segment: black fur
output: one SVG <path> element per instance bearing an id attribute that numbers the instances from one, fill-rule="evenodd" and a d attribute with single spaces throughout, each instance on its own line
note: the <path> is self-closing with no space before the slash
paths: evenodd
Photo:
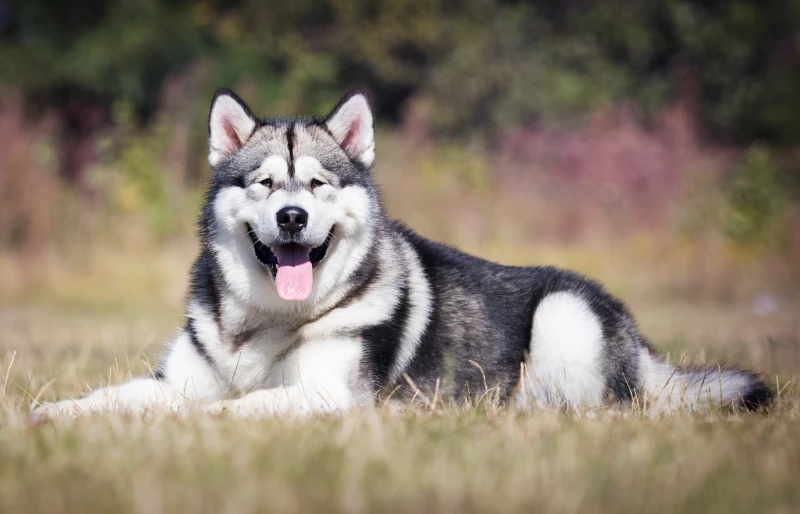
<path id="1" fill-rule="evenodd" d="M 752 377 L 752 388 L 743 397 L 741 402 L 742 406 L 748 410 L 753 411 L 757 410 L 761 407 L 768 405 L 774 399 L 774 393 L 772 389 L 765 384 L 757 374 L 748 372 L 744 372 Z"/>
<path id="2" fill-rule="evenodd" d="M 191 343 L 201 357 L 208 362 L 212 369 L 215 369 L 215 364 L 213 359 L 212 359 L 205 346 L 199 338 L 194 326 L 193 320 L 189 319 L 184 330 L 188 336 Z"/>
<path id="3" fill-rule="evenodd" d="M 288 169 L 289 177 L 294 177 L 295 169 L 295 158 L 294 154 L 295 138 L 295 124 L 291 123 L 288 127 L 286 133 L 287 146 L 289 154 L 288 165 Z"/>
<path id="4" fill-rule="evenodd" d="M 385 384 L 397 357 L 398 345 L 398 335 L 403 334 L 409 314 L 409 293 L 407 287 L 401 287 L 397 305 L 389 318 L 383 322 L 363 330 L 361 335 L 364 352 L 362 366 L 366 375 L 373 377 L 375 390 L 379 389 Z"/>

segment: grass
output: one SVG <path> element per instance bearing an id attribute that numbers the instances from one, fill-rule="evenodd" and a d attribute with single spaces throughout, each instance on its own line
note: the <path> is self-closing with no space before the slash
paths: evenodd
<path id="1" fill-rule="evenodd" d="M 764 418 L 643 420 L 639 419 L 573 419 L 552 411 L 521 417 L 505 412 L 494 416 L 477 411 L 396 417 L 383 413 L 356 414 L 342 418 L 317 418 L 290 424 L 279 421 L 238 422 L 211 418 L 178 420 L 98 419 L 64 427 L 45 427 L 30 432 L 15 423 L 2 429 L 0 484 L 0 509 L 4 512 L 341 512 L 533 512 L 645 512 L 790 512 L 800 500 L 795 478 L 800 465 L 800 447 L 794 420 Z"/>
<path id="2" fill-rule="evenodd" d="M 796 479 L 800 466 L 800 400 L 790 384 L 783 388 L 779 401 L 768 413 L 684 415 L 656 419 L 612 408 L 569 414 L 555 409 L 525 413 L 486 405 L 472 409 L 443 407 L 430 411 L 420 408 L 399 414 L 380 409 L 338 417 L 317 417 L 297 421 L 275 420 L 247 421 L 202 416 L 141 418 L 100 416 L 68 424 L 29 427 L 24 422 L 33 396 L 44 400 L 79 395 L 94 386 L 144 372 L 180 320 L 179 310 L 171 308 L 116 313 L 8 305 L 0 311 L 0 380 L 4 381 L 0 407 L 0 512 L 374 512 L 644 512 L 792 512 L 800 502 Z M 800 370 L 796 342 L 782 338 L 770 343 L 733 338 L 739 345 L 707 347 L 712 357 L 733 355 L 757 364 L 786 383 Z M 661 327 L 655 342 L 667 341 L 671 352 L 688 351 L 694 360 L 701 357 L 698 344 L 677 324 L 671 330 Z M 719 321 L 711 312 L 719 306 L 695 305 L 693 317 L 701 332 L 715 333 L 699 320 Z M 670 305 L 644 307 L 644 326 L 670 315 Z M 772 333 L 790 335 L 797 326 L 788 315 L 771 328 Z M 749 321 L 735 310 L 724 331 L 734 333 Z M 686 312 L 686 304 L 673 305 L 673 317 Z"/>

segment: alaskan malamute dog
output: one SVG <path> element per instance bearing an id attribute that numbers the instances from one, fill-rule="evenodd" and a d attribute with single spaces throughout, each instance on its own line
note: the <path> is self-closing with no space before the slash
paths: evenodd
<path id="1" fill-rule="evenodd" d="M 509 267 L 488 262 L 419 236 L 386 215 L 370 172 L 375 156 L 373 116 L 366 94 L 358 89 L 347 95 L 326 118 L 260 119 L 232 92 L 221 88 L 213 98 L 209 119 L 209 161 L 214 172 L 199 223 L 201 251 L 191 273 L 186 325 L 168 347 L 152 376 L 97 390 L 85 398 L 41 405 L 32 414 L 34 420 L 106 410 L 137 412 L 154 409 L 187 410 L 194 406 L 241 417 L 339 411 L 373 405 L 381 401 L 442 398 L 466 404 L 485 397 L 488 389 L 498 400 L 519 405 L 589 407 L 607 402 L 642 405 L 656 413 L 676 408 L 702 409 L 713 406 L 754 409 L 768 402 L 772 393 L 755 373 L 726 367 L 678 368 L 665 362 L 641 336 L 625 306 L 596 283 L 572 272 L 549 267 Z"/>

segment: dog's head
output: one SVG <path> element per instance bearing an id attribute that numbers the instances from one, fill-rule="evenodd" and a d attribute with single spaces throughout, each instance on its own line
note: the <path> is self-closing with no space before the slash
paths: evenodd
<path id="1" fill-rule="evenodd" d="M 275 292 L 282 301 L 312 301 L 324 296 L 353 271 L 353 265 L 368 253 L 380 208 L 370 173 L 375 154 L 373 116 L 365 92 L 357 90 L 349 93 L 325 119 L 260 119 L 253 116 L 247 106 L 231 91 L 221 89 L 214 95 L 209 118 L 209 161 L 213 170 L 212 188 L 203 223 L 208 230 L 211 246 L 230 285 L 249 299 L 268 307 L 275 306 Z"/>

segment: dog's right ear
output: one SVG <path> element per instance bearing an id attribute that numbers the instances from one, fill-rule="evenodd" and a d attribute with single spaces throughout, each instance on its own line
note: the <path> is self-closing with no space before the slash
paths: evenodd
<path id="1" fill-rule="evenodd" d="M 213 98 L 209 118 L 209 162 L 212 167 L 216 165 L 226 158 L 240 150 L 252 134 L 256 126 L 256 122 L 249 109 L 237 95 L 228 89 L 221 88 L 217 90 Z"/>

